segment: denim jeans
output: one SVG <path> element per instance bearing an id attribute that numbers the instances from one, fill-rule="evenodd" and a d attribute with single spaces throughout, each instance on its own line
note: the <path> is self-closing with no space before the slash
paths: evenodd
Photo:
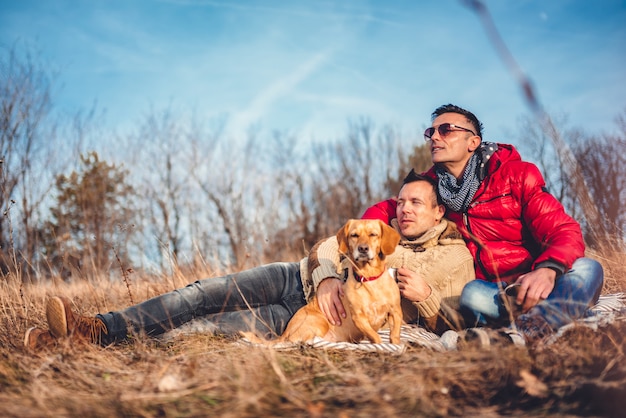
<path id="1" fill-rule="evenodd" d="M 227 334 L 233 334 L 239 331 L 255 330 L 266 337 L 281 335 L 294 313 L 306 303 L 301 281 L 299 263 L 274 263 L 218 278 L 209 278 L 197 281 L 177 290 L 155 297 L 120 311 L 97 315 L 106 325 L 108 334 L 103 336 L 103 344 L 108 344 L 125 339 L 131 334 L 158 335 L 199 317 L 209 320 L 218 327 L 216 331 Z"/>
<path id="2" fill-rule="evenodd" d="M 570 270 L 556 279 L 555 287 L 548 297 L 537 304 L 524 314 L 520 315 L 520 318 L 541 315 L 554 330 L 585 316 L 589 308 L 597 302 L 603 285 L 603 268 L 597 261 L 587 258 L 581 258 L 576 260 Z M 475 280 L 466 285 L 462 291 L 460 303 L 461 309 L 470 325 L 481 325 L 502 326 L 507 324 L 510 318 L 505 306 L 499 296 L 499 292 L 507 284 Z"/>

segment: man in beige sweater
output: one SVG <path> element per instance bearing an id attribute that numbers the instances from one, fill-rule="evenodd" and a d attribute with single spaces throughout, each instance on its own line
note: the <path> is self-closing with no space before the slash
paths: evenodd
<path id="1" fill-rule="evenodd" d="M 401 291 L 404 319 L 408 324 L 417 322 L 438 333 L 450 328 L 459 328 L 463 326 L 461 317 L 458 313 L 460 295 L 465 284 L 475 277 L 472 257 L 455 225 L 444 218 L 445 208 L 438 199 L 434 181 L 412 171 L 405 179 L 397 199 L 397 218 L 392 220 L 392 226 L 401 233 L 402 239 L 395 252 L 386 258 L 387 266 L 396 269 L 398 285 Z M 336 270 L 336 266 L 341 264 L 336 237 L 320 242 L 308 261 L 310 285 L 305 288 L 317 288 L 317 295 L 321 310 L 332 323 L 340 323 L 345 314 L 345 309 L 340 300 L 342 277 Z"/>
<path id="2" fill-rule="evenodd" d="M 308 302 L 316 290 L 321 309 L 331 321 L 339 321 L 345 311 L 338 300 L 341 289 L 342 269 L 336 238 L 322 240 L 313 248 L 310 255 L 297 263 L 274 263 L 222 277 L 199 280 L 184 287 L 152 298 L 123 310 L 88 317 L 73 313 L 71 302 L 67 298 L 56 296 L 47 300 L 46 311 L 49 329 L 30 328 L 25 335 L 25 345 L 31 349 L 54 346 L 59 339 L 81 340 L 106 345 L 127 339 L 132 334 L 158 335 L 200 317 L 213 323 L 219 333 L 232 334 L 241 331 L 254 331 L 268 338 L 281 334 L 294 313 Z M 397 268 L 397 279 L 403 299 L 403 308 L 407 322 L 414 322 L 418 320 L 432 330 L 439 332 L 453 325 L 455 316 L 449 313 L 458 309 L 458 300 L 464 284 L 474 279 L 473 260 L 455 226 L 443 218 L 444 208 L 438 201 L 434 181 L 411 172 L 405 181 L 398 197 L 397 223 L 393 225 L 402 235 L 402 240 L 396 251 L 387 258 L 388 266 Z"/>

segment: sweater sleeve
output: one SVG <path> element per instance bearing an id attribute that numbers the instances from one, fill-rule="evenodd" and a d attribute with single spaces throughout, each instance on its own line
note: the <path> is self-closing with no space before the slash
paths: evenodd
<path id="1" fill-rule="evenodd" d="M 311 295 L 306 295 L 308 300 L 316 291 L 319 284 L 326 278 L 334 278 L 341 279 L 341 274 L 337 271 L 340 264 L 339 253 L 339 246 L 336 237 L 333 236 L 318 242 L 312 249 L 308 259 L 307 268 L 309 277 L 312 283 L 310 291 Z"/>
<path id="2" fill-rule="evenodd" d="M 446 275 L 443 279 L 436 282 L 426 279 L 431 289 L 431 295 L 423 301 L 413 303 L 423 317 L 428 318 L 441 313 L 443 303 L 449 308 L 456 311 L 460 310 L 460 295 L 465 285 L 469 282 L 475 279 L 475 273 L 473 259 L 469 253 L 465 248 L 460 248 L 445 256 L 449 263 L 446 267 Z"/>
<path id="3" fill-rule="evenodd" d="M 440 335 L 449 328 L 463 328 L 463 319 L 460 313 L 460 296 L 466 284 L 475 279 L 474 260 L 462 239 L 453 237 L 457 233 L 452 233 L 444 238 L 440 238 L 438 246 L 430 246 L 424 251 L 415 252 L 409 248 L 399 248 L 389 259 L 393 267 L 402 266 L 419 274 L 425 281 L 431 289 L 431 293 L 426 299 L 419 301 L 411 301 L 403 298 L 403 312 L 405 320 L 410 323 L 418 321 L 428 329 Z M 450 226 L 456 231 L 454 224 L 450 222 Z"/>
<path id="4" fill-rule="evenodd" d="M 425 318 L 430 318 L 438 314 L 441 306 L 441 302 L 442 298 L 440 292 L 436 289 L 429 285 L 431 289 L 431 293 L 428 298 L 423 301 L 419 302 L 413 302 L 413 304 L 418 310 L 420 314 Z"/>

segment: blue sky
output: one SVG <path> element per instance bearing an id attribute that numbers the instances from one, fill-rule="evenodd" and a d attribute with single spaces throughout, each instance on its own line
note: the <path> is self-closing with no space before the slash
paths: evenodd
<path id="1" fill-rule="evenodd" d="M 367 115 L 378 125 L 393 124 L 404 131 L 418 135 L 429 123 L 430 112 L 441 104 L 454 103 L 474 111 L 486 126 L 485 139 L 510 143 L 520 116 L 529 113 L 515 79 L 498 57 L 476 15 L 457 0 L 387 1 L 316 1 L 92 0 L 86 1 L 0 0 L 0 45 L 10 47 L 17 41 L 32 44 L 60 75 L 55 105 L 69 114 L 90 108 L 95 101 L 104 114 L 104 126 L 122 133 L 133 129 L 151 109 L 173 109 L 208 121 L 226 118 L 228 131 L 238 136 L 253 124 L 266 131 L 282 130 L 308 138 L 321 139 L 343 137 L 349 121 Z M 605 0 L 593 2 L 586 0 L 494 0 L 485 2 L 512 54 L 533 82 L 540 99 L 550 113 L 569 115 L 571 125 L 585 128 L 590 133 L 615 130 L 614 118 L 626 109 L 626 0 Z"/>

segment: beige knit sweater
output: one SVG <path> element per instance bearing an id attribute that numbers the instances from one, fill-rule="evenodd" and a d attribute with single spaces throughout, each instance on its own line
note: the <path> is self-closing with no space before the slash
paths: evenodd
<path id="1" fill-rule="evenodd" d="M 405 267 L 420 274 L 430 286 L 431 294 L 426 300 L 418 302 L 403 301 L 404 318 L 410 323 L 418 314 L 426 318 L 431 318 L 438 314 L 444 305 L 455 310 L 459 310 L 459 298 L 464 285 L 475 278 L 473 259 L 454 223 L 442 218 L 441 223 L 432 228 L 417 239 L 410 241 L 403 238 L 394 253 L 386 258 L 388 268 Z M 306 299 L 310 300 L 321 281 L 327 278 L 343 279 L 344 274 L 336 236 L 321 241 L 313 247 L 308 257 L 301 260 L 301 277 Z M 398 231 L 397 224 L 391 224 Z"/>

